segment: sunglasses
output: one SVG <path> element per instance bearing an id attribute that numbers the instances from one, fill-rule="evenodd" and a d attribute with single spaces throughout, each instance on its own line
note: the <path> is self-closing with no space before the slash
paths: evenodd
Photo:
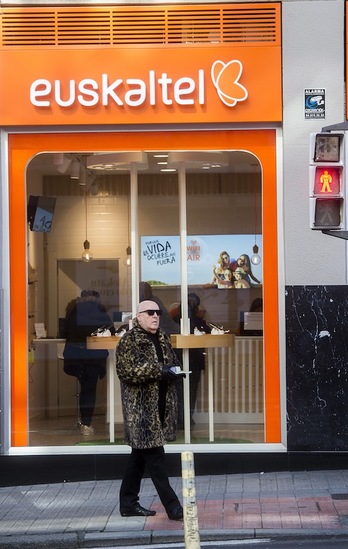
<path id="1" fill-rule="evenodd" d="M 154 316 L 155 312 L 157 315 L 157 316 L 161 316 L 163 311 L 159 309 L 158 310 L 148 309 L 150 310 L 140 311 L 138 312 L 141 313 L 146 313 L 150 316 Z"/>

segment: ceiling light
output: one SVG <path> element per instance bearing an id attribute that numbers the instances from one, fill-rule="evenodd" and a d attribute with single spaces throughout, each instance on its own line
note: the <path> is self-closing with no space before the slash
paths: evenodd
<path id="1" fill-rule="evenodd" d="M 54 165 L 62 165 L 64 161 L 64 153 L 54 153 L 53 157 L 53 161 Z"/>
<path id="2" fill-rule="evenodd" d="M 73 160 L 72 163 L 71 167 L 71 171 L 70 175 L 71 179 L 79 179 L 80 171 L 80 162 L 77 160 Z"/>
<path id="3" fill-rule="evenodd" d="M 146 153 L 139 151 L 119 152 L 103 153 L 97 154 L 87 157 L 87 168 L 93 170 L 106 170 L 114 169 L 112 170 L 129 169 L 131 164 L 135 164 L 137 169 L 147 169 L 148 166 Z"/>
<path id="4" fill-rule="evenodd" d="M 82 164 L 80 165 L 79 180 L 79 185 L 82 186 L 86 185 L 87 183 L 87 171 L 84 165 Z"/>
<path id="5" fill-rule="evenodd" d="M 131 251 L 131 247 L 129 246 L 127 246 L 126 251 L 126 256 L 124 260 L 124 262 L 125 266 L 130 267 L 131 265 L 132 256 Z"/>
<path id="6" fill-rule="evenodd" d="M 81 257 L 84 262 L 90 262 L 93 258 L 92 252 L 90 250 L 90 244 L 88 240 L 85 240 L 83 244 L 84 248 L 84 250 Z"/>
<path id="7" fill-rule="evenodd" d="M 169 153 L 168 164 L 178 165 L 182 163 L 184 164 L 186 169 L 203 169 L 204 166 L 215 167 L 225 167 L 229 165 L 229 157 L 226 153 L 219 151 L 173 151 Z"/>
<path id="8" fill-rule="evenodd" d="M 258 255 L 259 249 L 257 245 L 255 244 L 253 247 L 253 254 L 250 259 L 250 260 L 253 265 L 257 265 L 260 264 L 261 260 L 260 256 Z"/>
<path id="9" fill-rule="evenodd" d="M 87 194 L 86 191 L 84 195 L 85 215 L 85 231 L 86 237 L 83 246 L 84 249 L 81 257 L 84 262 L 90 262 L 93 258 L 92 252 L 90 250 L 90 242 L 88 241 L 87 232 L 88 223 L 87 214 Z"/>
<path id="10" fill-rule="evenodd" d="M 56 167 L 57 171 L 62 174 L 66 173 L 72 161 L 72 160 L 63 154 L 59 153 L 55 153 L 54 156 L 53 162 Z"/>

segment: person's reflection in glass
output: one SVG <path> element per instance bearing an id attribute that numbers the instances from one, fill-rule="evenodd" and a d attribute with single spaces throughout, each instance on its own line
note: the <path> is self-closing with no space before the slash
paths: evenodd
<path id="1" fill-rule="evenodd" d="M 191 372 L 189 375 L 190 399 L 190 424 L 193 425 L 195 424 L 193 417 L 196 406 L 199 385 L 202 371 L 205 369 L 205 348 L 189 349 L 189 368 Z M 188 294 L 188 312 L 190 320 L 190 333 L 194 335 L 195 329 L 207 334 L 211 333 L 211 328 L 204 319 L 205 310 L 199 308 L 200 304 L 200 297 L 194 292 Z M 178 399 L 178 428 L 182 430 L 184 422 L 183 397 L 183 388 L 182 383 L 177 383 Z M 181 306 L 178 304 L 171 309 L 173 316 L 173 320 L 179 323 L 181 315 Z"/>
<path id="2" fill-rule="evenodd" d="M 64 352 L 64 371 L 69 375 L 76 376 L 80 384 L 79 404 L 80 418 L 80 431 L 82 435 L 89 436 L 94 434 L 94 429 L 91 425 L 96 401 L 97 381 L 106 375 L 106 361 L 108 354 L 108 350 L 93 350 L 87 349 L 86 338 L 98 329 L 102 327 L 109 329 L 111 334 L 115 333 L 112 321 L 101 302 L 99 292 L 84 290 L 79 297 L 69 303 L 66 309 L 66 342 Z"/>

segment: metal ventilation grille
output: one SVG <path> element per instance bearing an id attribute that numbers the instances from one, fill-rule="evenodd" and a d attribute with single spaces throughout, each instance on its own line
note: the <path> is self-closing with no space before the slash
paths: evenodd
<path id="1" fill-rule="evenodd" d="M 56 45 L 62 46 L 65 45 L 110 45 L 112 28 L 111 19 L 111 14 L 110 10 L 98 10 L 88 11 L 86 10 L 74 11 L 62 9 L 56 12 L 57 27 L 56 40 Z"/>
<path id="2" fill-rule="evenodd" d="M 275 14 L 274 10 L 270 10 L 265 4 L 262 7 L 250 9 L 243 8 L 231 10 L 227 8 L 223 13 L 223 42 L 274 42 L 278 40 Z"/>
<path id="3" fill-rule="evenodd" d="M 55 45 L 55 36 L 56 32 L 55 15 L 53 12 L 35 12 L 31 11 L 21 14 L 15 10 L 1 10 L 0 12 L 2 17 L 0 18 L 1 30 L 1 45 L 4 46 L 48 46 Z"/>
<path id="4" fill-rule="evenodd" d="M 151 10 L 147 10 L 143 9 L 134 11 L 135 10 L 127 9 L 118 10 L 113 12 L 113 34 L 112 39 L 114 45 L 163 44 L 168 43 L 167 31 L 167 11 L 164 7 Z"/>
<path id="5" fill-rule="evenodd" d="M 87 46 L 182 45 L 234 43 L 243 44 L 268 43 L 272 45 L 280 45 L 280 3 L 256 3 L 254 4 L 241 4 L 181 6 L 96 7 L 82 7 L 68 8 L 64 7 L 40 8 L 0 8 L 0 47 L 47 46 Z"/>
<path id="6" fill-rule="evenodd" d="M 259 4 L 250 6 L 246 5 L 221 6 L 217 9 L 212 7 L 204 10 L 193 7 L 181 12 L 179 8 L 168 13 L 168 43 L 204 43 L 208 44 L 217 43 L 228 43 L 263 42 L 280 43 L 277 28 L 277 11 L 276 6 L 272 5 Z"/>

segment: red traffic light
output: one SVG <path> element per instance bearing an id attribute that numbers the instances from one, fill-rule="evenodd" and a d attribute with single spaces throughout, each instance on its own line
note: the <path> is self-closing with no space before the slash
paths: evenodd
<path id="1" fill-rule="evenodd" d="M 315 172 L 315 178 L 314 185 L 313 194 L 317 196 L 326 196 L 339 195 L 341 190 L 341 186 L 340 182 L 341 178 L 341 168 L 337 167 L 316 167 Z"/>

